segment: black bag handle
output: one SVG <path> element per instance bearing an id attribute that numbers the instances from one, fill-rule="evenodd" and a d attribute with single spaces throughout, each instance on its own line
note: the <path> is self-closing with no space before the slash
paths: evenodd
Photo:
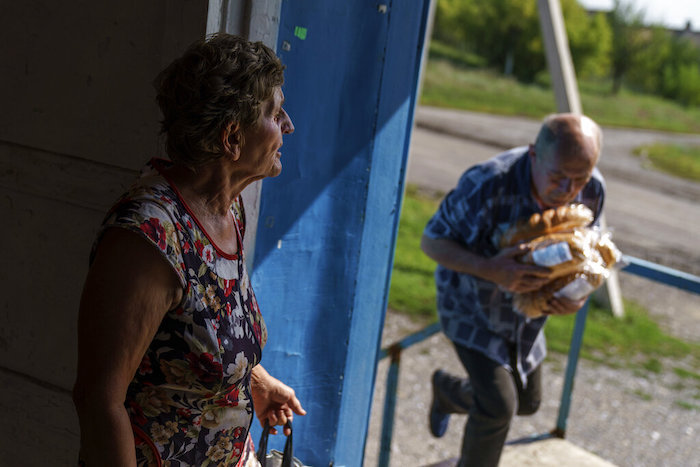
<path id="1" fill-rule="evenodd" d="M 266 467 L 267 442 L 268 440 L 270 427 L 268 421 L 266 420 L 260 440 L 258 444 L 258 449 L 256 453 L 256 456 L 262 467 Z"/>
<path id="2" fill-rule="evenodd" d="M 258 449 L 256 455 L 262 467 L 266 467 L 267 449 L 267 445 L 270 429 L 269 422 L 266 420 L 260 440 L 258 444 Z M 292 467 L 293 453 L 293 437 L 292 424 L 290 420 L 284 425 L 290 429 L 290 433 L 286 440 L 283 454 L 282 467 Z"/>
<path id="3" fill-rule="evenodd" d="M 292 424 L 289 419 L 284 426 L 289 428 L 290 432 L 286 440 L 284 450 L 283 456 L 282 467 L 292 467 L 292 462 L 294 457 L 293 454 L 293 437 Z"/>

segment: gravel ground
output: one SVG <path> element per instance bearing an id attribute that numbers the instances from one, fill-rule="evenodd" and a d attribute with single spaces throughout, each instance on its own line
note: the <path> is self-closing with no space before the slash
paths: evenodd
<path id="1" fill-rule="evenodd" d="M 665 372 L 641 374 L 630 370 L 622 370 L 581 360 L 578 366 L 566 436 L 568 441 L 618 466 L 700 466 L 700 415 L 700 381 L 679 378 L 670 368 L 684 366 L 685 362 L 664 362 Z M 390 465 L 398 467 L 422 466 L 458 456 L 466 416 L 452 416 L 447 434 L 438 440 L 428 432 L 427 419 L 431 396 L 430 377 L 437 365 L 455 374 L 463 374 L 463 370 L 449 342 L 441 333 L 402 352 L 400 376 Z M 556 424 L 566 363 L 566 356 L 551 353 L 544 366 L 545 397 L 538 413 L 529 417 L 515 417 L 508 440 L 549 432 Z M 379 365 L 364 466 L 377 466 L 385 384 L 388 362 L 385 358 Z M 387 316 L 383 337 L 383 347 L 422 327 L 404 316 L 390 311 Z M 692 404 L 695 408 L 683 408 L 684 404 Z"/>

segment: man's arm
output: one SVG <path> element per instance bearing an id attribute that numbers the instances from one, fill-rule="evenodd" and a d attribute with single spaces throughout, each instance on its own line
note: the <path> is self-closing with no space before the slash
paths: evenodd
<path id="1" fill-rule="evenodd" d="M 517 245 L 503 250 L 495 256 L 488 258 L 471 252 L 458 242 L 445 238 L 436 239 L 423 235 L 421 242 L 421 248 L 425 254 L 443 266 L 457 272 L 469 274 L 495 283 L 509 291 L 522 293 L 536 290 L 543 286 L 549 279 L 550 269 L 537 266 L 524 264 L 517 261 L 517 257 L 529 251 L 525 245 Z"/>

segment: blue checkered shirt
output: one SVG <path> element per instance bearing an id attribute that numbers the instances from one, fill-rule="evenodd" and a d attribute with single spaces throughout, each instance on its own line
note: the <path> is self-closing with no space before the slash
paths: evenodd
<path id="1" fill-rule="evenodd" d="M 437 290 L 437 306 L 443 331 L 456 344 L 478 351 L 512 371 L 511 354 L 516 355 L 516 369 L 525 385 L 527 381 L 527 375 L 542 362 L 546 354 L 546 343 L 542 330 L 547 318 L 530 319 L 514 310 L 512 303 L 512 294 L 501 289 L 494 283 L 471 275 L 455 272 L 438 264 L 435 274 Z M 456 188 L 446 195 L 439 208 L 427 225 L 424 232 L 429 238 L 448 238 L 463 244 L 470 252 L 487 257 L 493 257 L 499 250 L 500 239 L 507 228 L 519 220 L 541 211 L 531 192 L 530 162 L 526 147 L 518 147 L 503 153 L 485 162 L 472 167 L 463 174 Z M 596 223 L 603 206 L 605 189 L 602 175 L 595 169 L 592 177 L 573 202 L 586 204 L 594 213 Z"/>

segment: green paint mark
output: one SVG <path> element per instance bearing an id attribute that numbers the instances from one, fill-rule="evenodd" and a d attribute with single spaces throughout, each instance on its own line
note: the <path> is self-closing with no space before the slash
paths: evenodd
<path id="1" fill-rule="evenodd" d="M 307 28 L 296 26 L 295 28 L 294 35 L 300 39 L 305 41 L 307 34 Z"/>

